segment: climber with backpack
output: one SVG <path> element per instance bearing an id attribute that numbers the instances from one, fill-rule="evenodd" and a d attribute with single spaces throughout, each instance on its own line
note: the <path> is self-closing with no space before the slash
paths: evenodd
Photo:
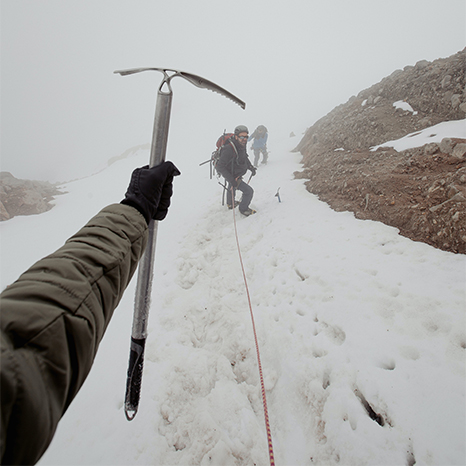
<path id="1" fill-rule="evenodd" d="M 220 150 L 218 159 L 215 168 L 218 173 L 226 179 L 227 185 L 227 204 L 230 209 L 234 208 L 238 205 L 240 213 L 245 216 L 249 216 L 257 212 L 249 207 L 254 192 L 253 188 L 243 181 L 243 177 L 249 169 L 254 177 L 256 170 L 249 160 L 246 148 L 249 132 L 247 127 L 241 124 L 235 128 L 234 133 L 223 145 Z M 238 204 L 235 200 L 235 194 L 236 190 L 242 191 L 242 199 Z"/>

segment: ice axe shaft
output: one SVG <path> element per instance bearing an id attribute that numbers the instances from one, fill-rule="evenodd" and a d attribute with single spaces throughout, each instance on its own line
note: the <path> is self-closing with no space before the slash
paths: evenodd
<path id="1" fill-rule="evenodd" d="M 147 335 L 147 328 L 153 277 L 153 265 L 155 254 L 158 221 L 151 219 L 149 223 L 149 229 L 147 246 L 138 266 L 138 272 L 134 305 L 134 309 L 126 390 L 125 401 L 125 415 L 129 421 L 133 419 L 137 412 L 139 403 L 143 369 L 145 344 Z M 163 93 L 158 91 L 149 165 L 150 167 L 157 166 L 165 160 L 172 100 L 172 93 Z"/>
<path id="2" fill-rule="evenodd" d="M 144 352 L 147 335 L 147 328 L 150 305 L 157 231 L 158 221 L 151 220 L 149 224 L 149 235 L 147 245 L 139 264 L 138 269 L 131 339 L 124 408 L 126 417 L 130 421 L 137 415 L 141 388 L 144 359 Z M 232 100 L 244 109 L 245 103 L 229 92 L 214 83 L 203 78 L 186 72 L 164 68 L 137 68 L 113 72 L 124 76 L 145 71 L 159 71 L 163 73 L 163 79 L 158 89 L 149 164 L 150 167 L 156 166 L 165 161 L 173 93 L 171 87 L 171 79 L 178 76 L 183 78 L 198 87 L 203 88 L 219 93 Z"/>

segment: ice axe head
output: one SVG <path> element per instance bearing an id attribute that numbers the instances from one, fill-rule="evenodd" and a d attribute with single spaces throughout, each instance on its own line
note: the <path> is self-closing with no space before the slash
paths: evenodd
<path id="1" fill-rule="evenodd" d="M 159 92 L 166 93 L 163 89 L 166 85 L 168 89 L 168 93 L 172 93 L 170 83 L 171 79 L 178 76 L 183 78 L 197 87 L 207 89 L 220 94 L 223 95 L 237 104 L 242 108 L 245 109 L 246 105 L 245 103 L 227 90 L 208 80 L 199 76 L 187 72 L 165 68 L 134 68 L 136 69 L 120 70 L 113 72 L 124 76 L 145 71 L 159 71 L 163 73 L 164 78 L 159 88 Z"/>

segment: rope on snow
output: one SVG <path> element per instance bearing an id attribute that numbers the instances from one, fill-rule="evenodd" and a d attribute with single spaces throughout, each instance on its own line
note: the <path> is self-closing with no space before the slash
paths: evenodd
<path id="1" fill-rule="evenodd" d="M 258 365 L 261 386 L 262 398 L 266 428 L 270 462 L 270 466 L 275 466 L 273 451 L 272 439 L 268 413 L 265 389 L 258 342 L 256 331 L 254 318 L 250 296 L 244 267 L 239 242 L 236 222 L 235 207 L 235 194 L 232 186 L 232 197 L 233 209 L 232 207 L 234 223 L 235 235 L 239 257 L 244 281 L 248 300 L 253 331 L 255 342 Z"/>

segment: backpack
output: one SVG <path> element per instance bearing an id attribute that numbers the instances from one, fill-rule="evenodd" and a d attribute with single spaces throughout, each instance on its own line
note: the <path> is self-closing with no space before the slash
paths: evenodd
<path id="1" fill-rule="evenodd" d="M 216 150 L 212 152 L 211 159 L 210 158 L 211 166 L 211 179 L 212 177 L 212 166 L 214 170 L 215 169 L 220 158 L 221 151 L 234 135 L 234 133 L 226 133 L 224 132 L 218 139 L 216 143 Z M 236 148 L 233 144 L 233 146 L 235 150 L 236 153 Z"/>
<path id="2" fill-rule="evenodd" d="M 229 143 L 233 146 L 236 155 L 238 155 L 237 149 L 231 140 L 235 133 L 228 133 L 224 132 L 217 140 L 216 145 L 216 149 L 212 153 L 211 158 L 208 160 L 199 164 L 200 166 L 209 163 L 210 167 L 210 179 L 212 179 L 214 170 L 217 171 L 217 175 L 220 177 L 222 176 L 216 169 L 221 153 L 222 149 Z M 227 191 L 226 182 L 222 184 L 219 180 L 219 184 L 224 188 L 222 196 L 222 205 L 224 205 L 225 198 L 225 192 Z"/>
<path id="3" fill-rule="evenodd" d="M 231 133 L 225 133 L 219 137 L 216 143 L 217 150 L 219 149 L 226 144 L 226 142 L 235 134 Z"/>
<path id="4" fill-rule="evenodd" d="M 210 159 L 203 162 L 199 164 L 201 166 L 208 163 L 210 164 L 210 179 L 212 179 L 214 170 L 215 170 L 221 154 L 222 149 L 230 142 L 237 154 L 237 150 L 233 143 L 229 140 L 234 136 L 234 133 L 228 133 L 224 132 L 217 140 L 216 145 L 216 149 L 212 153 Z M 220 173 L 216 173 L 221 176 Z"/>

